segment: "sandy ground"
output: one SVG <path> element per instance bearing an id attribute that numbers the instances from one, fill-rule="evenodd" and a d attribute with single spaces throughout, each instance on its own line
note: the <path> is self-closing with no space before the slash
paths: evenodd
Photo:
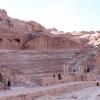
<path id="1" fill-rule="evenodd" d="M 35 99 L 38 100 L 100 100 L 100 87 L 94 86 L 96 87 L 87 88 L 73 92 L 69 93 L 64 93 L 59 95 L 53 96 L 46 96 L 39 98 Z"/>
<path id="2" fill-rule="evenodd" d="M 60 88 L 58 87 L 62 85 L 63 87 L 63 84 L 58 84 L 56 85 L 52 85 L 48 87 L 35 87 L 31 88 L 27 87 L 12 87 L 11 90 L 8 90 L 4 91 L 6 90 L 1 90 L 0 93 L 0 98 L 3 97 L 13 96 L 17 96 L 21 94 L 25 94 L 30 93 L 41 91 L 41 90 L 44 91 L 48 89 L 55 88 L 53 87 L 58 88 Z M 67 85 L 71 84 L 80 83 L 84 83 L 82 82 L 70 82 L 72 83 L 67 83 Z"/>
<path id="3" fill-rule="evenodd" d="M 65 93 L 53 96 L 46 96 L 35 99 L 36 100 L 100 100 L 100 86 L 96 87 L 98 86 L 95 86 L 90 88 L 86 88 L 73 92 L 69 93 Z M 47 87 L 36 87 L 32 88 L 24 87 L 14 87 L 10 89 L 12 90 L 8 90 L 4 91 L 5 90 L 0 91 L 0 98 L 4 97 L 17 96 L 23 94 L 28 94 L 38 92 L 42 90 L 43 91 L 45 91 L 52 88 L 59 88 L 59 86 L 63 86 L 65 84 L 57 84 L 59 85 L 54 85 Z M 75 83 L 71 82 L 73 83 L 67 83 L 67 85 L 72 84 L 79 83 L 79 84 L 83 82 L 73 82 Z"/>

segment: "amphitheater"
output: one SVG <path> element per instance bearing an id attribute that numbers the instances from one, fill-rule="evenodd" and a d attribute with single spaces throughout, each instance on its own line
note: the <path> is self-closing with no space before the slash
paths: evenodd
<path id="1" fill-rule="evenodd" d="M 9 17 L 4 9 L 0 9 L 0 100 L 100 100 L 100 86 L 99 88 L 100 80 L 100 48 L 99 50 L 100 44 L 100 32 L 98 31 L 85 32 L 85 31 L 69 33 L 70 32 L 60 32 L 55 29 L 56 28 L 51 29 L 47 29 L 38 23 L 34 21 L 25 21 Z M 6 85 L 9 80 L 11 82 L 11 86 L 10 90 L 9 90 Z"/>

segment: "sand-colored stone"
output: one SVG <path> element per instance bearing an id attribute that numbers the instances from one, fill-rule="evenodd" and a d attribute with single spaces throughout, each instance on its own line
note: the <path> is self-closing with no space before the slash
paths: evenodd
<path id="1" fill-rule="evenodd" d="M 24 86 L 29 85 L 34 86 L 45 85 L 43 86 L 54 84 L 69 82 L 76 81 L 88 81 L 93 80 L 91 81 L 97 80 L 97 76 L 99 76 L 100 72 L 100 55 L 99 51 L 100 41 L 100 36 L 99 32 L 90 31 L 90 32 L 83 31 L 79 32 L 72 32 L 74 33 L 59 31 L 55 28 L 51 29 L 47 29 L 40 24 L 34 21 L 25 21 L 9 17 L 6 11 L 2 9 L 0 11 L 0 73 L 2 74 L 3 78 L 7 80 L 11 80 L 12 85 L 15 86 Z"/>

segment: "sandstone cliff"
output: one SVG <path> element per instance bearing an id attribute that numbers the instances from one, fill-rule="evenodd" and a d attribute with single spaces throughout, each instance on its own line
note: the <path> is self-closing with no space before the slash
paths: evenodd
<path id="1" fill-rule="evenodd" d="M 45 30 L 45 28 L 41 25 L 38 23 L 34 21 L 28 21 L 30 22 L 17 19 L 14 19 L 8 16 L 6 11 L 3 9 L 1 9 L 0 12 L 0 27 L 6 28 L 9 29 L 15 29 L 17 31 L 21 31 L 25 32 L 23 31 L 37 32 L 44 32 Z"/>
<path id="2" fill-rule="evenodd" d="M 32 50 L 35 49 L 61 49 L 61 48 L 63 49 L 68 47 L 69 48 L 75 47 L 79 46 L 79 44 L 74 38 L 72 39 L 73 38 L 69 35 L 67 33 L 65 37 L 65 35 L 59 35 L 55 34 L 49 30 L 45 28 L 40 24 L 34 21 L 25 21 L 17 19 L 12 18 L 8 16 L 6 11 L 2 9 L 0 11 L 0 42 L 1 40 L 0 45 L 1 45 L 0 48 L 3 49 L 32 49 Z M 54 32 L 57 31 L 56 33 L 58 33 L 62 34 L 64 32 L 59 32 L 55 29 L 53 29 Z"/>
<path id="3" fill-rule="evenodd" d="M 73 33 L 60 31 L 54 28 L 52 29 L 47 29 L 40 24 L 34 21 L 25 21 L 17 19 L 12 18 L 8 16 L 6 11 L 2 9 L 0 11 L 0 67 L 1 71 L 3 72 L 5 77 L 7 78 L 6 76 L 10 77 L 13 82 L 14 83 L 18 83 L 22 82 L 24 85 L 24 82 L 31 81 L 32 83 L 44 77 L 53 77 L 54 74 L 57 78 L 57 76 L 60 72 L 61 76 L 63 73 L 63 65 L 68 65 L 69 67 L 69 73 L 71 74 L 74 72 L 78 72 L 81 65 L 84 73 L 88 68 L 91 72 L 94 71 L 96 70 L 94 69 L 98 69 L 98 73 L 100 73 L 100 67 L 99 69 L 100 63 L 100 55 L 99 51 L 100 41 L 100 33 L 99 31 L 95 32 L 94 31 L 88 32 L 83 31 L 79 32 L 71 32 Z"/>

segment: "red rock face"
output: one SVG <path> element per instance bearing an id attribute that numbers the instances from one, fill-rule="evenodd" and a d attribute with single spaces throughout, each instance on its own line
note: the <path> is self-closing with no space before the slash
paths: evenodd
<path id="1" fill-rule="evenodd" d="M 92 71 L 97 68 L 99 69 L 100 61 L 100 56 L 96 50 L 98 50 L 98 47 L 100 43 L 99 38 L 100 36 L 98 32 L 85 32 L 83 31 L 79 33 L 66 33 L 57 31 L 55 28 L 47 30 L 47 29 L 40 24 L 34 21 L 30 21 L 28 22 L 21 20 L 10 18 L 5 10 L 0 10 L 0 66 L 4 66 L 5 65 L 7 66 L 7 70 L 9 70 L 9 74 L 11 71 L 11 74 L 16 75 L 12 78 L 13 80 L 15 76 L 16 77 L 16 81 L 15 79 L 14 82 L 18 81 L 19 83 L 22 79 L 20 78 L 27 79 L 27 76 L 30 80 L 34 79 L 35 80 L 36 78 L 39 79 L 46 76 L 50 76 L 50 77 L 54 74 L 63 74 L 63 65 L 67 65 L 71 68 L 69 68 L 69 72 L 75 71 L 79 71 L 79 66 L 83 66 L 83 73 L 85 69 L 86 71 L 89 65 L 90 71 L 92 68 Z M 95 56 L 97 58 L 92 57 L 91 54 Z M 77 76 L 78 79 L 81 76 Z M 96 63 L 95 68 L 94 67 L 94 63 L 95 65 Z M 19 74 L 21 75 L 19 79 Z M 32 79 L 31 79 L 28 77 L 32 77 Z M 53 34 L 53 33 L 57 33 L 58 34 Z M 2 51 L 2 50 L 6 50 L 7 51 Z M 92 49 L 94 50 L 90 50 L 90 48 Z M 38 76 L 34 76 L 34 74 L 36 75 Z"/>
<path id="2" fill-rule="evenodd" d="M 37 35 L 38 33 L 35 33 L 35 35 L 31 35 L 30 33 L 25 34 L 18 32 L 12 31 L 14 30 L 0 29 L 0 49 L 19 50 L 23 49 L 28 50 L 44 49 L 62 49 L 67 48 L 78 47 L 79 45 L 78 43 L 73 40 L 69 39 L 65 39 L 62 37 L 56 37 L 54 34 L 54 36 L 42 33 L 41 34 L 40 32 L 38 37 Z"/>
<path id="3" fill-rule="evenodd" d="M 70 47 L 74 47 L 78 46 L 78 43 L 75 41 L 67 37 L 67 38 L 64 37 L 59 35 L 59 36 L 52 34 L 51 34 L 41 25 L 33 21 L 26 22 L 21 20 L 15 19 L 11 19 L 13 18 L 8 17 L 7 12 L 4 10 L 0 10 L 0 17 L 2 20 L 0 22 L 0 38 L 1 36 L 0 41 L 1 39 L 0 44 L 1 45 L 0 48 L 3 49 L 13 49 L 17 50 L 24 49 L 28 49 L 26 50 L 30 49 L 34 50 L 35 49 L 58 49 Z"/>

